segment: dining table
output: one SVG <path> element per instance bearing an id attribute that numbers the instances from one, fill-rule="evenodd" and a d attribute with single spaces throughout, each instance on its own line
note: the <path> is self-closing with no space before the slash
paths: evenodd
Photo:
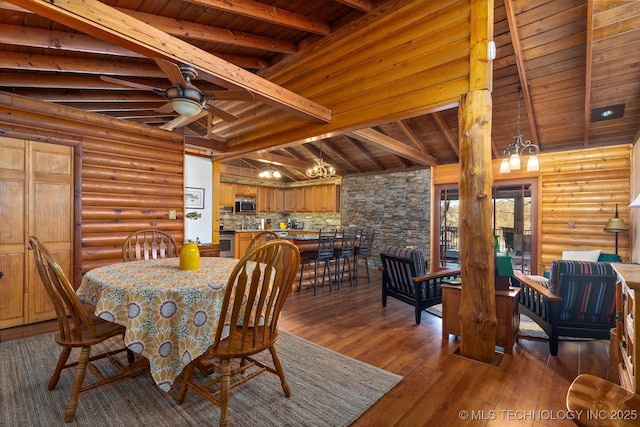
<path id="1" fill-rule="evenodd" d="M 124 344 L 130 349 L 148 359 L 152 378 L 160 389 L 168 391 L 186 365 L 200 356 L 212 345 L 221 314 L 221 309 L 228 280 L 239 259 L 232 258 L 202 257 L 198 270 L 180 270 L 178 257 L 118 263 L 93 269 L 86 273 L 76 293 L 82 301 L 95 304 L 95 314 L 100 318 L 125 326 Z M 254 269 L 248 265 L 249 273 Z"/>

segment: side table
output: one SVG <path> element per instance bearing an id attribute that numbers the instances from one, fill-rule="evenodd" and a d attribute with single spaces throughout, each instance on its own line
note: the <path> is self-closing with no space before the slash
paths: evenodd
<path id="1" fill-rule="evenodd" d="M 505 354 L 512 354 L 513 343 L 517 340 L 520 320 L 518 305 L 518 298 L 519 288 L 511 288 L 507 291 L 496 291 L 496 314 L 497 320 L 496 345 L 504 348 Z M 443 339 L 448 340 L 450 334 L 460 336 L 460 324 L 458 316 L 461 300 L 461 285 L 456 285 L 442 284 L 442 329 Z"/>

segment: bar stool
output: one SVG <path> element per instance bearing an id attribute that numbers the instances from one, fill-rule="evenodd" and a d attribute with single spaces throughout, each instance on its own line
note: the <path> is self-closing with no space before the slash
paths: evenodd
<path id="1" fill-rule="evenodd" d="M 374 239 L 375 235 L 375 229 L 372 229 L 370 233 L 367 232 L 363 229 L 361 229 L 359 234 L 358 243 L 355 248 L 354 262 L 355 266 L 355 274 L 356 286 L 359 277 L 358 270 L 358 258 L 363 257 L 365 262 L 367 276 L 367 282 L 370 283 L 370 279 L 368 263 L 368 256 L 370 255 L 372 248 L 372 243 Z"/>
<path id="2" fill-rule="evenodd" d="M 355 277 L 354 276 L 354 272 L 352 268 L 352 257 L 355 264 L 355 251 L 356 231 L 352 229 L 352 231 L 343 228 L 340 248 L 334 249 L 334 258 L 336 262 L 335 270 L 336 270 L 335 280 L 337 283 L 339 289 L 342 282 L 346 266 L 349 268 L 349 279 L 351 286 L 353 286 Z M 342 269 L 341 266 L 341 261 L 342 263 Z"/>
<path id="3" fill-rule="evenodd" d="M 321 261 L 323 264 L 322 287 L 324 284 L 325 276 L 328 276 L 330 292 L 332 288 L 333 281 L 331 272 L 330 263 L 334 256 L 334 252 L 337 230 L 324 233 L 319 229 L 317 245 L 317 249 L 313 251 L 303 251 L 301 254 L 301 267 L 298 291 L 301 290 L 305 264 L 310 262 L 314 262 L 314 297 L 317 293 L 318 271 L 318 265 Z"/>

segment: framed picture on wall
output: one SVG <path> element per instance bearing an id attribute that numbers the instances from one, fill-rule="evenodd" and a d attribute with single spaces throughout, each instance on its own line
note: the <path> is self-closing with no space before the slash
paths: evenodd
<path id="1" fill-rule="evenodd" d="M 185 197 L 184 195 L 185 203 L 185 208 L 200 209 L 204 209 L 204 196 L 205 188 L 185 187 Z"/>

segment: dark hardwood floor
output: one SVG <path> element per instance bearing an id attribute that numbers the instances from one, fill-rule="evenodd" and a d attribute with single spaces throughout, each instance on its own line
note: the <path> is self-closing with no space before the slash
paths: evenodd
<path id="1" fill-rule="evenodd" d="M 344 283 L 342 289 L 329 292 L 328 286 L 320 288 L 316 298 L 310 288 L 291 294 L 285 306 L 280 324 L 282 329 L 351 357 L 403 376 L 403 380 L 355 422 L 353 426 L 574 426 L 573 422 L 566 419 L 565 396 L 571 382 L 579 373 L 588 373 L 607 378 L 609 341 L 560 342 L 559 357 L 550 357 L 548 342 L 521 338 L 515 345 L 511 356 L 505 355 L 497 368 L 451 354 L 458 346 L 457 339 L 441 340 L 441 318 L 423 313 L 421 325 L 415 325 L 412 307 L 393 299 L 389 300 L 386 309 L 381 306 L 379 273 L 372 271 L 371 284 L 361 278 L 356 288 Z M 16 339 L 54 330 L 56 322 L 46 322 L 36 325 L 0 330 L 0 340 Z M 463 419 L 460 414 L 467 413 L 470 419 Z"/>

